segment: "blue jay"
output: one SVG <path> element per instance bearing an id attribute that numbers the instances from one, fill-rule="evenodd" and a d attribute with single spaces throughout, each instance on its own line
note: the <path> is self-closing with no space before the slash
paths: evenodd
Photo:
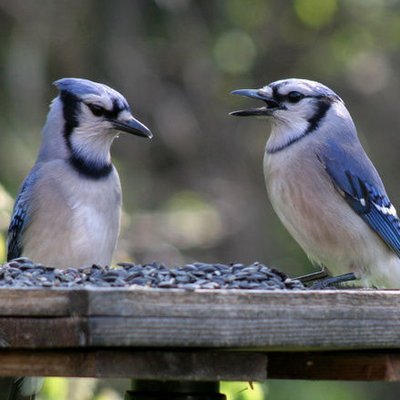
<path id="1" fill-rule="evenodd" d="M 111 161 L 110 148 L 119 131 L 126 132 L 148 138 L 152 137 L 151 131 L 132 116 L 130 108 L 126 100 L 120 93 L 105 85 L 84 79 L 65 78 L 54 82 L 60 93 L 52 102 L 43 131 L 42 144 L 35 164 L 23 183 L 17 198 L 8 232 L 8 260 L 22 256 L 26 256 L 36 262 L 60 268 L 110 264 L 115 247 L 119 231 L 121 207 L 121 188 L 118 174 Z M 0 399 L 25 399 L 37 392 L 40 385 L 37 379 L 17 378 L 13 382 L 10 394 Z"/>
<path id="2" fill-rule="evenodd" d="M 267 117 L 272 123 L 271 132 L 265 148 L 264 171 L 267 189 L 272 206 L 283 224 L 313 262 L 326 267 L 334 274 L 342 274 L 350 271 L 355 272 L 366 286 L 400 288 L 400 222 L 395 209 L 387 195 L 380 176 L 361 145 L 352 119 L 341 98 L 330 89 L 320 83 L 302 79 L 287 79 L 274 82 L 259 89 L 248 89 L 236 90 L 231 93 L 263 101 L 265 106 L 236 111 L 230 115 Z"/>
<path id="3" fill-rule="evenodd" d="M 119 231 L 121 205 L 121 190 L 119 176 L 111 161 L 110 148 L 119 131 L 126 132 L 149 138 L 153 137 L 151 131 L 132 116 L 128 103 L 122 95 L 108 86 L 83 79 L 65 78 L 54 82 L 60 93 L 53 101 L 44 127 L 42 144 L 35 164 L 23 183 L 15 204 L 12 218 L 8 232 L 8 259 L 25 256 L 45 265 L 63 268 L 71 266 L 110 265 Z"/>

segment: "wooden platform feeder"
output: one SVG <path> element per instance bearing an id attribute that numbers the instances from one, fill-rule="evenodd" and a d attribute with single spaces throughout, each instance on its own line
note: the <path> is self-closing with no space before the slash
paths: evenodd
<path id="1" fill-rule="evenodd" d="M 217 387 L 218 381 L 263 381 L 267 379 L 286 379 L 392 381 L 400 381 L 400 291 L 386 290 L 263 291 L 221 290 L 186 291 L 179 289 L 116 288 L 108 289 L 2 289 L 0 291 L 0 376 L 42 376 L 132 378 L 136 383 L 135 390 L 126 394 L 126 399 L 222 399 Z"/>

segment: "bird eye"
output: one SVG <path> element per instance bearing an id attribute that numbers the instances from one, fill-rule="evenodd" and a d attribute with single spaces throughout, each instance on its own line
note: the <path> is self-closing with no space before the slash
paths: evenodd
<path id="1" fill-rule="evenodd" d="M 296 91 L 292 91 L 288 93 L 287 96 L 288 101 L 292 103 L 296 103 L 300 101 L 304 96 L 302 93 Z"/>
<path id="2" fill-rule="evenodd" d="M 106 110 L 102 107 L 98 105 L 94 104 L 87 104 L 88 107 L 95 116 L 99 117 L 103 115 L 104 115 L 105 111 Z"/>

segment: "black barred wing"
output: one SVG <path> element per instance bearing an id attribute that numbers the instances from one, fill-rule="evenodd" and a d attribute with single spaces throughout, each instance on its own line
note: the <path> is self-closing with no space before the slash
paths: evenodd
<path id="1" fill-rule="evenodd" d="M 325 163 L 325 168 L 332 179 L 336 187 L 350 206 L 381 238 L 400 258 L 400 222 L 395 208 L 390 201 L 384 190 L 376 187 L 367 181 L 354 174 L 349 170 L 338 171 L 336 163 L 336 168 L 328 163 Z"/>
<path id="2" fill-rule="evenodd" d="M 22 235 L 25 228 L 28 222 L 29 217 L 28 214 L 28 189 L 32 184 L 34 179 L 32 175 L 29 175 L 23 184 L 20 192 L 17 198 L 15 203 L 11 220 L 8 230 L 7 243 L 7 259 L 8 261 L 12 259 L 17 258 L 21 256 L 23 250 L 22 243 Z"/>

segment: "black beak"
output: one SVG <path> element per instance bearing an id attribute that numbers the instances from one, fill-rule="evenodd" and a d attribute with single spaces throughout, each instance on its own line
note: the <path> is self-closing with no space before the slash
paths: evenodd
<path id="1" fill-rule="evenodd" d="M 258 89 L 239 89 L 231 92 L 231 94 L 244 96 L 264 101 L 266 104 L 266 106 L 257 108 L 253 108 L 242 110 L 234 111 L 228 114 L 235 116 L 271 116 L 272 112 L 280 108 L 279 103 L 271 97 L 266 94 Z"/>
<path id="2" fill-rule="evenodd" d="M 133 134 L 138 136 L 145 137 L 151 139 L 153 136 L 152 132 L 143 124 L 139 121 L 137 120 L 133 117 L 130 118 L 126 120 L 112 120 L 111 122 L 114 128 L 117 130 Z"/>

